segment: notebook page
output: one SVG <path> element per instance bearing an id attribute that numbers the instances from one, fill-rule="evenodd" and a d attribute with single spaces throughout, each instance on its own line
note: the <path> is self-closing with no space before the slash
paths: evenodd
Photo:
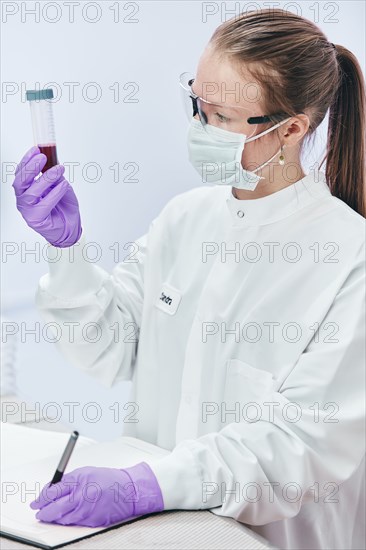
<path id="1" fill-rule="evenodd" d="M 55 456 L 57 462 L 60 458 L 72 431 L 66 433 L 47 430 L 42 430 L 16 424 L 1 422 L 0 427 L 1 457 L 1 469 L 4 470 L 13 467 L 19 467 L 31 461 L 43 459 L 48 456 Z M 94 439 L 88 438 L 80 435 L 76 445 L 80 448 L 96 443 Z"/>

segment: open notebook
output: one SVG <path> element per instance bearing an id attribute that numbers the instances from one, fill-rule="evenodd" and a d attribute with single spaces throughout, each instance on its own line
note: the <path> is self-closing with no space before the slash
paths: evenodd
<path id="1" fill-rule="evenodd" d="M 88 536 L 108 530 L 118 524 L 107 527 L 92 528 L 79 526 L 65 526 L 40 522 L 35 517 L 36 511 L 30 508 L 29 504 L 38 494 L 40 489 L 51 480 L 59 460 L 71 433 L 53 432 L 0 422 L 1 436 L 1 535 L 45 549 L 56 548 Z M 82 466 L 101 466 L 121 468 L 131 466 L 142 461 L 150 463 L 170 453 L 169 452 L 146 442 L 129 437 L 120 437 L 113 441 L 100 443 L 80 435 L 67 467 L 66 472 Z"/>

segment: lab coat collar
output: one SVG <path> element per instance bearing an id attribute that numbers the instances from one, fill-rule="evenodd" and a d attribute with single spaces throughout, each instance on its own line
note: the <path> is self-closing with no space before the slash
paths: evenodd
<path id="1" fill-rule="evenodd" d="M 309 173 L 303 178 L 285 188 L 264 197 L 255 199 L 237 199 L 233 194 L 233 187 L 228 187 L 227 205 L 235 225 L 261 225 L 273 222 L 287 217 L 307 205 L 317 201 L 321 198 L 331 194 L 330 190 L 326 182 L 325 173 L 321 171 L 317 170 Z"/>

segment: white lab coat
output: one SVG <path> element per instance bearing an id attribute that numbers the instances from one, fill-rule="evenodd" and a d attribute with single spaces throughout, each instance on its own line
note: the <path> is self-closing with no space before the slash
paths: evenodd
<path id="1" fill-rule="evenodd" d="M 202 186 L 173 197 L 151 224 L 147 233 L 137 240 L 138 252 L 130 258 L 136 262 L 118 263 L 111 274 L 82 257 L 85 236 L 72 249 L 76 256 L 71 263 L 68 249 L 62 249 L 62 256 L 41 279 L 35 300 L 46 322 L 75 322 L 74 343 L 68 342 L 67 331 L 57 345 L 70 361 L 108 386 L 119 380 L 134 380 L 131 400 L 138 404 L 137 423 L 125 423 L 125 433 L 174 451 L 152 467 L 162 489 L 166 509 L 213 509 L 216 514 L 235 518 L 283 549 L 351 549 L 364 548 L 364 463 L 365 317 L 364 313 L 365 269 L 365 219 L 329 192 L 323 172 L 312 172 L 300 181 L 266 197 L 250 200 L 235 199 L 229 186 Z M 91 322 L 98 323 L 93 343 L 81 335 L 81 329 Z M 138 345 L 132 340 L 139 326 Z M 120 328 L 120 337 L 116 339 L 116 326 Z"/>

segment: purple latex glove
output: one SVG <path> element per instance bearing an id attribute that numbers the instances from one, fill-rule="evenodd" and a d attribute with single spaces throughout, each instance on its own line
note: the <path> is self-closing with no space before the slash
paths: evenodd
<path id="1" fill-rule="evenodd" d="M 142 462 L 132 467 L 124 469 L 97 467 L 82 467 L 64 475 L 61 481 L 51 486 L 47 483 L 42 489 L 40 495 L 29 505 L 33 509 L 39 509 L 35 518 L 45 522 L 67 525 L 79 525 L 92 527 L 107 526 L 131 518 L 165 510 L 160 487 L 154 474 L 147 463 Z"/>
<path id="2" fill-rule="evenodd" d="M 35 181 L 35 177 L 41 172 L 47 161 L 47 157 L 35 145 L 23 157 L 16 169 L 13 185 L 16 197 L 16 206 L 29 226 L 44 237 L 48 242 L 57 247 L 63 248 L 72 246 L 80 239 L 82 231 L 78 202 L 72 187 L 64 177 L 65 168 L 61 165 L 57 165 L 44 172 L 40 178 Z"/>

